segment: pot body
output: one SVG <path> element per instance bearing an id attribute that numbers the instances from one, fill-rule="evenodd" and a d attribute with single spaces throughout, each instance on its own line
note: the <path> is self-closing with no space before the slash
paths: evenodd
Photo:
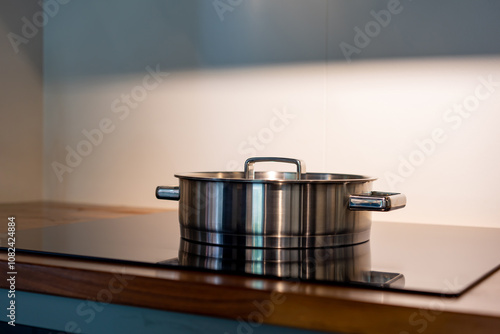
<path id="1" fill-rule="evenodd" d="M 179 218 L 181 227 L 181 235 L 184 239 L 212 244 L 267 248 L 324 247 L 360 243 L 368 240 L 371 222 L 371 211 L 349 211 L 349 194 L 367 194 L 371 192 L 372 181 L 324 183 L 241 182 L 202 180 L 180 178 Z"/>
<path id="2" fill-rule="evenodd" d="M 305 167 L 302 161 L 296 159 L 259 157 L 247 159 L 244 172 L 207 172 L 176 175 L 179 179 L 179 186 L 157 187 L 156 196 L 160 199 L 179 200 L 179 218 L 182 238 L 196 242 L 224 246 L 237 246 L 259 248 L 311 248 L 350 245 L 362 243 L 369 240 L 371 221 L 371 211 L 387 211 L 404 207 L 406 203 L 405 195 L 395 193 L 373 192 L 371 189 L 374 178 L 359 175 L 316 173 L 305 173 Z M 256 162 L 279 162 L 292 163 L 297 166 L 297 172 L 255 172 L 252 165 Z"/>

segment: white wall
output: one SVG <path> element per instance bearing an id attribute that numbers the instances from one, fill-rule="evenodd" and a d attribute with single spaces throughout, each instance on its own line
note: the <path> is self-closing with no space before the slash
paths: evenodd
<path id="1" fill-rule="evenodd" d="M 177 204 L 155 200 L 154 189 L 159 184 L 176 184 L 175 172 L 241 169 L 245 159 L 253 154 L 297 157 L 305 160 L 309 171 L 357 173 L 378 176 L 377 190 L 402 191 L 408 198 L 408 208 L 391 213 L 374 215 L 377 220 L 500 227 L 495 202 L 496 189 L 500 186 L 498 145 L 500 136 L 496 128 L 500 121 L 500 56 L 434 57 L 430 47 L 427 57 L 378 58 L 387 42 L 382 32 L 372 43 L 381 51 L 372 58 L 347 62 L 331 51 L 339 43 L 330 41 L 332 24 L 325 15 L 326 1 L 314 1 L 296 13 L 292 7 L 277 6 L 278 1 L 269 1 L 271 11 L 264 10 L 266 2 L 254 1 L 236 8 L 221 21 L 215 11 L 203 1 L 199 7 L 182 7 L 187 20 L 167 19 L 174 14 L 153 1 L 142 7 L 129 1 L 118 15 L 112 16 L 114 9 L 91 1 L 88 5 L 73 2 L 47 28 L 45 35 L 44 195 L 47 199 L 105 204 L 175 208 Z M 447 111 L 464 102 L 473 111 L 460 117 Z M 150 72 L 158 66 L 162 73 L 155 82 Z M 432 132 L 441 133 L 435 144 L 429 144 Z M 79 149 L 83 155 L 80 159 L 67 153 Z M 217 52 L 233 66 L 223 67 Z M 84 130 L 93 132 L 94 145 L 84 134 Z M 494 87 L 482 84 L 489 78 L 495 82 Z M 351 27 L 344 32 L 345 41 L 352 34 Z M 286 52 L 279 53 L 281 43 L 287 46 Z M 99 123 L 107 133 L 98 134 Z M 122 36 L 120 26 L 130 30 Z M 129 107 L 125 101 L 128 95 L 132 96 Z M 254 47 L 254 53 L 249 55 L 249 44 Z M 427 144 L 423 150 L 417 142 Z M 305 47 L 296 36 L 307 42 Z M 287 58 L 296 49 L 295 57 Z"/>
<path id="2" fill-rule="evenodd" d="M 35 3 L 1 2 L 0 7 L 0 60 L 0 203 L 42 200 L 42 127 L 43 102 L 41 65 L 42 61 L 42 31 L 20 45 L 12 44 L 9 39 L 11 33 L 22 36 L 23 17 L 31 18 L 41 8 Z"/>

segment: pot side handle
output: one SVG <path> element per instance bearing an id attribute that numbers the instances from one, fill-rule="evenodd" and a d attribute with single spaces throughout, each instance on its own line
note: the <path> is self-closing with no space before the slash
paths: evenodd
<path id="1" fill-rule="evenodd" d="M 349 209 L 355 211 L 389 211 L 404 208 L 406 205 L 406 195 L 399 193 L 393 193 L 385 192 L 373 191 L 369 194 L 359 195 L 349 195 Z"/>
<path id="2" fill-rule="evenodd" d="M 180 198 L 180 191 L 179 186 L 158 186 L 156 189 L 156 197 L 157 199 L 168 200 L 174 200 L 178 201 Z"/>

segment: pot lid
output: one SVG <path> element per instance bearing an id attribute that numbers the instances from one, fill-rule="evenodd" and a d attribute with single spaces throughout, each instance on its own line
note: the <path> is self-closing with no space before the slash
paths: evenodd
<path id="1" fill-rule="evenodd" d="M 365 182 L 377 180 L 376 178 L 368 176 L 349 174 L 323 173 L 305 173 L 305 165 L 303 161 L 298 159 L 275 157 L 254 157 L 246 160 L 243 172 L 200 172 L 177 174 L 175 176 L 181 179 L 187 179 L 205 181 L 245 182 L 262 183 L 335 183 L 358 182 Z M 297 168 L 297 172 L 279 172 L 275 171 L 255 172 L 254 164 L 258 162 L 274 162 L 295 164 Z"/>

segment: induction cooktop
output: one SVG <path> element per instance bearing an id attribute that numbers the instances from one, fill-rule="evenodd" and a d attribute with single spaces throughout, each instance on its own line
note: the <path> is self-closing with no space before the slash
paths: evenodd
<path id="1" fill-rule="evenodd" d="M 370 241 L 357 245 L 327 248 L 278 250 L 274 249 L 223 247 L 195 243 L 180 238 L 178 212 L 166 212 L 112 219 L 106 219 L 27 230 L 16 231 L 16 251 L 117 262 L 200 271 L 222 272 L 228 274 L 314 282 L 322 284 L 344 285 L 439 295 L 454 297 L 463 293 L 500 267 L 500 229 L 400 223 L 373 222 Z M 0 248 L 6 249 L 8 235 L 2 234 L 0 238 Z"/>

